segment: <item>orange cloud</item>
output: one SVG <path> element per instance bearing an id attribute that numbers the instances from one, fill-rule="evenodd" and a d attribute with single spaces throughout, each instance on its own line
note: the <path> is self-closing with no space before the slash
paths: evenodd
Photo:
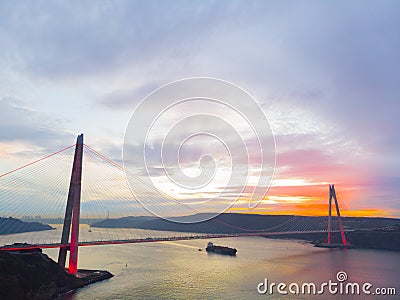
<path id="1" fill-rule="evenodd" d="M 293 215 L 316 216 L 324 216 L 328 215 L 328 206 L 329 190 L 327 184 L 308 184 L 300 186 L 275 186 L 271 187 L 267 195 L 259 205 L 254 209 L 250 209 L 245 205 L 246 199 L 242 198 L 230 211 L 245 213 L 264 214 L 280 214 Z M 336 186 L 336 192 L 338 199 L 340 211 L 343 216 L 362 217 L 394 217 L 399 215 L 400 211 L 388 210 L 383 208 L 369 207 L 353 207 L 351 199 L 357 196 L 359 191 L 355 188 L 349 185 Z M 334 203 L 332 201 L 332 214 L 336 215 Z"/>
<path id="2" fill-rule="evenodd" d="M 290 215 L 313 216 L 328 216 L 328 204 L 324 205 L 313 205 L 311 206 L 307 205 L 302 207 L 298 205 L 282 207 L 276 207 L 269 209 L 250 209 L 242 207 L 233 207 L 228 211 L 250 214 L 282 215 Z M 393 217 L 400 212 L 382 210 L 380 209 L 361 209 L 359 210 L 340 210 L 342 216 L 347 217 Z M 331 212 L 335 216 L 336 214 L 335 209 Z"/>

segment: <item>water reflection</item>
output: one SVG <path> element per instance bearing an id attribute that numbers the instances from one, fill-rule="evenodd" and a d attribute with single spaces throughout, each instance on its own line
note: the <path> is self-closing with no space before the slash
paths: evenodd
<path id="1" fill-rule="evenodd" d="M 311 282 L 319 283 L 335 279 L 337 271 L 345 271 L 352 282 L 372 282 L 374 286 L 395 287 L 400 293 L 400 253 L 395 252 L 351 249 L 346 251 L 315 248 L 308 244 L 298 241 L 268 239 L 259 237 L 219 239 L 214 242 L 238 249 L 237 257 L 214 254 L 210 255 L 204 250 L 208 240 L 195 240 L 136 244 L 81 247 L 79 251 L 79 267 L 93 269 L 106 269 L 116 275 L 109 280 L 91 285 L 68 295 L 66 299 L 135 299 L 139 298 L 162 299 L 222 299 L 263 299 L 289 299 L 294 297 L 278 295 L 258 295 L 257 284 L 266 278 L 275 282 Z M 36 241 L 43 232 L 4 236 L 0 236 L 0 244 L 17 237 L 22 242 Z M 145 236 L 169 236 L 176 233 L 129 229 L 124 233 Z M 111 234 L 113 230 L 101 230 L 96 228 L 89 233 L 87 228 L 81 228 L 82 236 L 90 237 Z M 60 227 L 55 230 L 46 232 L 48 240 L 58 241 L 60 236 Z M 43 251 L 53 258 L 57 259 L 58 249 L 50 249 Z M 314 299 L 324 299 L 335 298 L 325 294 Z M 337 300 L 346 296 L 336 296 Z M 200 247 L 204 251 L 197 251 Z M 349 296 L 345 299 L 355 298 Z"/>

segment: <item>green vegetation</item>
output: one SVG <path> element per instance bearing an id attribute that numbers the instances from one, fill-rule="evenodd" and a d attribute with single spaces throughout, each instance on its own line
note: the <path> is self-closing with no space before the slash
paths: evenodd
<path id="1" fill-rule="evenodd" d="M 55 229 L 51 227 L 51 226 L 37 222 L 24 222 L 18 219 L 12 218 L 6 218 L 0 217 L 0 235 L 6 234 L 10 234 L 28 232 L 37 231 L 48 230 Z"/>
<path id="2" fill-rule="evenodd" d="M 311 230 L 318 231 L 326 231 L 327 227 L 327 217 L 289 216 L 291 215 L 271 215 L 237 214 L 230 213 L 228 214 L 222 214 L 209 221 L 191 224 L 187 224 L 177 223 L 154 217 L 128 217 L 116 219 L 108 219 L 92 224 L 91 227 L 114 228 L 134 228 L 167 231 L 192 232 L 216 234 L 235 234 L 248 233 L 255 230 L 270 232 L 288 232 L 299 231 L 300 233 L 296 233 L 277 235 L 267 235 L 265 237 L 285 239 L 296 239 L 305 240 L 311 242 L 326 242 L 327 237 L 326 233 L 301 233 Z M 400 219 L 385 218 L 352 217 L 342 218 L 344 228 L 348 231 L 346 234 L 347 238 L 351 245 L 358 248 L 381 249 L 400 251 Z M 332 230 L 338 230 L 338 224 L 337 217 L 332 217 Z M 340 233 L 333 233 L 332 241 L 336 243 L 340 243 Z"/>
<path id="3" fill-rule="evenodd" d="M 112 274 L 106 271 L 101 271 L 79 270 L 84 275 L 79 278 L 69 274 L 55 262 L 39 249 L 26 251 L 0 251 L 0 299 L 9 299 L 18 300 L 23 299 L 42 300 L 53 299 L 67 292 L 84 286 L 91 283 L 110 278 Z"/>
<path id="4" fill-rule="evenodd" d="M 39 250 L 25 253 L 17 253 L 0 251 L 0 299 L 12 299 L 16 300 L 21 299 L 53 299 L 60 294 L 79 287 L 83 285 L 82 281 L 74 276 L 66 273 L 60 266 Z"/>

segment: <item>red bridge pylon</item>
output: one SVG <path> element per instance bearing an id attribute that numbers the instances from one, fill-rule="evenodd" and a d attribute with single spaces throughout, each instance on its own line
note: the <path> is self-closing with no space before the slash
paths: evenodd
<path id="1" fill-rule="evenodd" d="M 331 210 L 332 204 L 332 198 L 334 199 L 335 203 L 336 211 L 338 218 L 339 225 L 341 234 L 341 237 L 343 245 L 347 245 L 347 241 L 345 235 L 341 218 L 339 206 L 336 195 L 335 189 L 333 184 L 329 186 L 329 207 L 328 226 L 328 244 L 331 244 L 331 224 L 332 208 Z"/>
<path id="2" fill-rule="evenodd" d="M 71 231 L 71 240 L 69 249 L 70 251 L 68 270 L 70 274 L 77 274 L 78 256 L 79 231 L 81 188 L 82 169 L 83 147 L 83 133 L 77 137 L 77 138 L 70 184 L 67 203 L 64 220 L 61 240 L 61 244 L 65 245 L 69 243 L 69 237 Z M 65 268 L 66 257 L 68 248 L 64 247 L 60 247 L 58 259 L 58 264 L 64 268 Z M 72 222 L 72 228 L 70 227 Z"/>

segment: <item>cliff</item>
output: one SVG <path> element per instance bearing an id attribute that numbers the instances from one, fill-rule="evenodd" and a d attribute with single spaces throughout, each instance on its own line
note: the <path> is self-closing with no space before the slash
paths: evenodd
<path id="1" fill-rule="evenodd" d="M 92 271 L 84 270 L 86 273 L 91 272 L 91 274 L 83 278 L 78 278 L 65 272 L 62 268 L 39 249 L 33 251 L 15 252 L 0 251 L 0 299 L 11 299 L 15 300 L 24 299 L 40 300 L 53 299 L 59 295 L 91 283 L 112 277 L 112 274 L 106 271 Z"/>

